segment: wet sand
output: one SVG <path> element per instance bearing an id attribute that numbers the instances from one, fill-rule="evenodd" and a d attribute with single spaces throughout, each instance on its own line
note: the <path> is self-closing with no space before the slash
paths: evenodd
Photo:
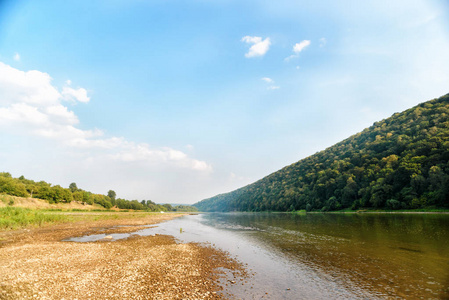
<path id="1" fill-rule="evenodd" d="M 62 242 L 66 238 L 88 234 L 132 232 L 143 226 L 169 220 L 180 215 L 166 214 L 162 215 L 150 215 L 144 218 L 94 221 L 63 224 L 31 230 L 0 232 L 0 299 L 157 299 L 223 299 L 219 282 L 225 270 L 233 276 L 241 277 L 246 275 L 241 264 L 223 252 L 208 246 L 191 243 L 181 244 L 176 242 L 173 237 L 164 235 L 146 236 L 133 236 L 125 240 L 82 243 Z M 130 227 L 114 227 L 116 226 L 134 226 Z"/>

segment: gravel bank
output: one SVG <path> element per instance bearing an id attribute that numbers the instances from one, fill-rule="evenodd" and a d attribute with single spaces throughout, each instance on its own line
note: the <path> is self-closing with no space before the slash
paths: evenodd
<path id="1" fill-rule="evenodd" d="M 236 276 L 245 276 L 245 272 L 240 264 L 219 250 L 207 246 L 190 243 L 178 245 L 172 237 L 159 235 L 146 237 L 134 236 L 125 240 L 84 243 L 62 242 L 65 238 L 106 232 L 112 233 L 136 230 L 139 226 L 158 223 L 177 216 L 167 215 L 151 215 L 146 218 L 111 220 L 65 224 L 32 230 L 26 230 L 0 233 L 0 299 L 217 299 L 221 298 L 219 280 L 223 269 L 227 269 Z M 113 227 L 118 225 L 137 226 L 133 227 Z"/>

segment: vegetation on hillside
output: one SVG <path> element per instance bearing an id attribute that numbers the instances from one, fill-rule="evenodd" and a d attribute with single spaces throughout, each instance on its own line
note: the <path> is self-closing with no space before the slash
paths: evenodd
<path id="1" fill-rule="evenodd" d="M 223 194 L 201 201 L 194 205 L 201 211 L 280 211 L 311 210 L 330 211 L 350 208 L 354 210 L 364 208 L 387 209 L 413 209 L 434 207 L 449 208 L 449 94 L 421 104 L 404 112 L 396 114 L 329 148 L 282 169 L 254 183 L 229 193 Z"/>
<path id="2" fill-rule="evenodd" d="M 73 201 L 88 204 L 97 204 L 107 209 L 114 207 L 121 209 L 127 209 L 151 211 L 196 211 L 196 208 L 183 205 L 173 207 L 169 204 L 159 205 L 150 200 L 129 200 L 116 198 L 116 192 L 110 189 L 106 195 L 92 193 L 81 189 L 77 187 L 76 183 L 71 183 L 68 188 L 64 188 L 59 185 L 53 185 L 44 181 L 36 182 L 21 176 L 18 178 L 13 178 L 10 173 L 4 172 L 0 172 L 0 194 L 22 197 L 28 197 L 46 200 L 50 203 L 69 203 Z"/>

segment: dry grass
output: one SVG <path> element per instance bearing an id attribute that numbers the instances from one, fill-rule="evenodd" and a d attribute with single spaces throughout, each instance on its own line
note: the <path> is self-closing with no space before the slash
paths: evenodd
<path id="1" fill-rule="evenodd" d="M 80 210 L 106 210 L 101 206 L 96 204 L 92 205 L 84 205 L 80 203 L 73 201 L 70 203 L 61 203 L 51 204 L 44 200 L 33 198 L 26 198 L 7 195 L 0 195 L 0 207 L 4 207 L 9 206 L 43 210 L 48 209 L 73 210 L 73 209 Z M 14 203 L 11 206 L 10 203 Z"/>

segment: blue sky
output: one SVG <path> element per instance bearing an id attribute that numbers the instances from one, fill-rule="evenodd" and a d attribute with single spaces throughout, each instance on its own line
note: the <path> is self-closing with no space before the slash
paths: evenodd
<path id="1" fill-rule="evenodd" d="M 150 199 L 157 202 L 190 203 L 243 186 L 327 147 L 397 112 L 449 92 L 449 5 L 447 1 L 274 1 L 193 0 L 189 1 L 161 0 L 145 1 L 0 1 L 0 162 L 3 170 L 37 180 L 44 180 L 67 187 L 73 181 L 81 188 L 103 194 L 113 188 L 120 197 L 131 199 Z"/>

